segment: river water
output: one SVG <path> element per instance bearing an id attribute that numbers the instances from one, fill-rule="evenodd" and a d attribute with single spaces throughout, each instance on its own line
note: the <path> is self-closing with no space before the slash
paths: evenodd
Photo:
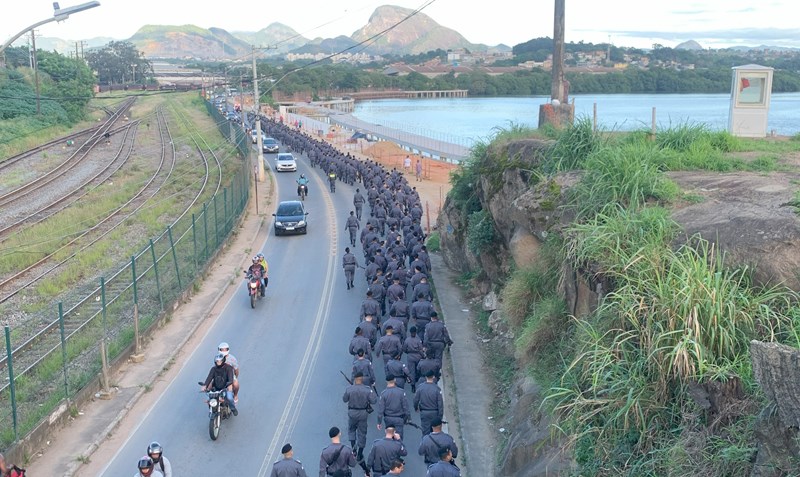
<path id="1" fill-rule="evenodd" d="M 354 115 L 360 119 L 376 124 L 456 144 L 471 146 L 475 141 L 489 139 L 498 128 L 506 128 L 512 124 L 537 127 L 539 105 L 548 101 L 549 97 L 539 96 L 522 97 L 430 99 L 392 99 L 357 102 Z M 574 95 L 576 117 L 593 117 L 593 103 L 597 104 L 598 122 L 604 129 L 629 130 L 651 127 L 652 107 L 656 107 L 656 127 L 663 128 L 688 122 L 705 124 L 712 130 L 727 130 L 730 94 L 671 94 L 667 95 L 645 94 L 598 94 L 593 95 Z M 800 132 L 800 93 L 772 94 L 767 132 L 773 130 L 780 135 L 793 135 Z"/>

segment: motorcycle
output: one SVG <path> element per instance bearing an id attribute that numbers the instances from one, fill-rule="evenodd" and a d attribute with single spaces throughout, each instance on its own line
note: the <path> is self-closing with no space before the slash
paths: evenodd
<path id="1" fill-rule="evenodd" d="M 305 184 L 301 184 L 300 186 L 299 184 L 299 194 L 300 196 L 302 201 L 304 201 L 307 195 L 307 187 Z"/>
<path id="2" fill-rule="evenodd" d="M 245 270 L 247 288 L 250 299 L 251 308 L 255 308 L 256 300 L 261 297 L 265 297 L 265 292 L 261 277 L 256 276 L 251 271 Z"/>
<path id="3" fill-rule="evenodd" d="M 232 414 L 226 396 L 226 389 L 219 391 L 201 391 L 207 393 L 207 398 L 206 402 L 209 407 L 209 435 L 212 440 L 217 440 L 219 433 L 222 420 L 230 418 Z M 204 382 L 197 382 L 202 386 Z"/>

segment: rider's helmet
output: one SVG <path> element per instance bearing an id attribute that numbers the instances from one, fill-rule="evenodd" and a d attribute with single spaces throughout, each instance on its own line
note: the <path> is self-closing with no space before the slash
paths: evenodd
<path id="1" fill-rule="evenodd" d="M 218 347 L 218 352 L 224 356 L 227 356 L 230 348 L 227 342 L 221 342 Z"/>
<path id="2" fill-rule="evenodd" d="M 226 356 L 221 353 L 219 353 L 215 356 L 214 361 L 215 365 L 219 367 L 225 364 Z"/>
<path id="3" fill-rule="evenodd" d="M 150 458 L 155 462 L 159 461 L 163 453 L 163 449 L 159 443 L 155 441 L 150 443 L 147 449 L 147 453 Z"/>
<path id="4" fill-rule="evenodd" d="M 253 256 L 252 261 L 255 265 L 255 263 L 259 263 L 260 261 L 259 257 L 257 256 Z"/>
<path id="5" fill-rule="evenodd" d="M 147 476 L 153 472 L 154 464 L 153 460 L 147 456 L 143 456 L 138 462 L 137 466 L 140 474 Z"/>
<path id="6" fill-rule="evenodd" d="M 305 178 L 305 175 L 301 173 L 300 178 Z"/>
<path id="7" fill-rule="evenodd" d="M 258 253 L 256 256 L 259 260 L 263 260 L 264 259 L 264 255 L 262 253 Z"/>

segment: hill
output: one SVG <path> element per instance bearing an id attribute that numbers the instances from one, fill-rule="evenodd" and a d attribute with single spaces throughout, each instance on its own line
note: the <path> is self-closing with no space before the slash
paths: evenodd
<path id="1" fill-rule="evenodd" d="M 690 50 L 695 51 L 699 51 L 704 49 L 697 41 L 693 40 L 689 40 L 679 44 L 674 47 L 676 49 Z"/>
<path id="2" fill-rule="evenodd" d="M 173 26 L 169 25 L 146 25 L 141 28 L 128 40 L 148 57 L 175 58 L 189 58 L 212 59 L 226 58 L 244 55 L 251 51 L 251 45 L 233 36 L 225 30 L 217 28 L 206 29 L 192 25 Z"/>
<path id="3" fill-rule="evenodd" d="M 277 46 L 276 50 L 267 50 L 263 53 L 272 55 L 277 54 L 283 54 L 308 43 L 310 41 L 288 26 L 278 22 L 274 22 L 266 27 L 256 32 L 247 32 L 239 31 L 230 33 L 236 38 L 252 45 L 263 46 Z"/>
<path id="4" fill-rule="evenodd" d="M 302 54 L 316 54 L 320 53 L 327 54 L 338 52 L 357 44 L 356 41 L 346 36 L 342 35 L 332 39 L 326 39 L 318 38 L 309 42 L 302 46 L 291 51 L 291 53 Z"/>
<path id="5" fill-rule="evenodd" d="M 417 54 L 439 49 L 453 49 L 457 48 L 480 49 L 486 49 L 486 47 L 472 44 L 456 31 L 442 26 L 425 14 L 420 12 L 386 33 L 371 45 L 367 51 L 379 54 Z M 371 16 L 367 24 L 352 34 L 351 38 L 357 42 L 363 41 L 387 29 L 412 13 L 412 9 L 386 5 L 377 8 Z"/>

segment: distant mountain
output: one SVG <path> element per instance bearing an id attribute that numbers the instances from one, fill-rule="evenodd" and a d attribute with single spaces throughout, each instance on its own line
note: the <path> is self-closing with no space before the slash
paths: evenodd
<path id="1" fill-rule="evenodd" d="M 766 45 L 752 46 L 746 46 L 742 45 L 728 48 L 728 49 L 738 51 L 766 50 L 779 51 L 800 51 L 800 48 L 789 47 L 775 46 Z"/>
<path id="2" fill-rule="evenodd" d="M 699 43 L 694 40 L 689 40 L 679 44 L 675 46 L 675 49 L 690 50 L 695 51 L 699 51 L 704 49 Z"/>
<path id="3" fill-rule="evenodd" d="M 290 27 L 278 22 L 275 22 L 256 32 L 245 32 L 239 31 L 230 33 L 235 37 L 247 43 L 258 46 L 278 46 L 273 50 L 265 50 L 264 54 L 270 55 L 283 54 L 306 44 L 310 41 L 298 33 Z"/>
<path id="4" fill-rule="evenodd" d="M 380 54 L 418 54 L 438 49 L 448 49 L 465 48 L 486 50 L 485 46 L 472 44 L 456 31 L 442 26 L 425 14 L 420 12 L 386 33 L 369 46 L 367 51 Z M 413 13 L 411 9 L 394 6 L 385 5 L 377 8 L 372 15 L 366 25 L 352 34 L 351 38 L 357 42 L 363 41 L 391 27 Z"/>
<path id="5" fill-rule="evenodd" d="M 74 54 L 77 42 L 80 51 L 80 40 L 66 40 L 54 37 L 40 37 L 36 36 L 36 43 L 37 49 L 48 51 L 55 51 L 64 55 Z M 97 37 L 84 40 L 83 48 L 84 52 L 90 49 L 104 46 L 115 39 L 107 37 Z M 21 46 L 20 42 L 16 42 L 16 46 Z"/>
<path id="6" fill-rule="evenodd" d="M 346 36 L 342 35 L 332 39 L 326 39 L 318 38 L 310 41 L 304 45 L 292 50 L 291 53 L 302 54 L 316 54 L 321 53 L 328 54 L 338 52 L 357 44 L 356 41 Z"/>
<path id="7" fill-rule="evenodd" d="M 217 28 L 206 29 L 192 25 L 175 26 L 167 25 L 146 25 L 141 28 L 128 40 L 144 53 L 146 57 L 173 58 L 221 59 L 241 56 L 251 51 L 251 46 L 245 42 L 233 36 L 225 30 Z"/>

